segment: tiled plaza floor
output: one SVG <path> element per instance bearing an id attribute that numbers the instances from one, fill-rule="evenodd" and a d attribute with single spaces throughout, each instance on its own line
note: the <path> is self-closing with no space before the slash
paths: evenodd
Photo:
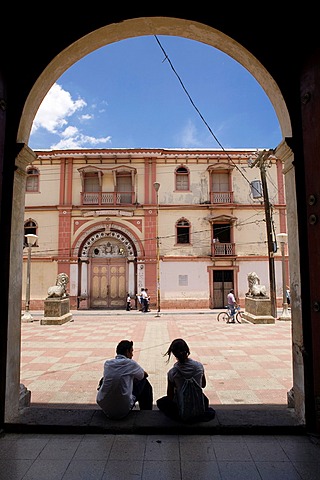
<path id="1" fill-rule="evenodd" d="M 149 379 L 153 386 L 155 400 L 166 393 L 166 373 L 172 364 L 173 358 L 167 366 L 163 355 L 174 338 L 182 337 L 188 342 L 191 352 L 191 357 L 204 363 L 207 380 L 206 394 L 209 398 L 212 405 L 231 404 L 287 404 L 287 393 L 292 387 L 291 323 L 276 320 L 275 324 L 253 325 L 248 323 L 236 324 L 226 324 L 217 321 L 217 312 L 210 310 L 202 313 L 176 312 L 163 312 L 159 318 L 152 312 L 145 314 L 136 311 L 126 312 L 73 312 L 73 321 L 60 325 L 40 325 L 41 312 L 33 313 L 34 322 L 22 324 L 21 382 L 31 391 L 31 403 L 36 404 L 61 406 L 82 404 L 90 408 L 96 408 L 96 388 L 103 371 L 104 359 L 114 357 L 116 344 L 123 339 L 134 340 L 134 358 L 149 372 Z"/>
<path id="2" fill-rule="evenodd" d="M 134 340 L 134 357 L 149 372 L 155 399 L 165 393 L 167 369 L 173 364 L 166 365 L 163 355 L 172 339 L 182 337 L 189 343 L 192 357 L 204 362 L 208 383 L 206 390 L 212 404 L 231 405 L 263 403 L 287 405 L 287 392 L 292 386 L 291 349 L 291 322 L 277 322 L 271 325 L 227 324 L 218 323 L 215 311 L 192 313 L 184 312 L 166 312 L 157 318 L 154 313 L 143 314 L 136 312 L 74 312 L 73 321 L 60 326 L 40 325 L 40 314 L 33 315 L 38 321 L 22 325 L 22 355 L 21 380 L 32 393 L 31 401 L 36 404 L 61 407 L 81 405 L 89 409 L 96 407 L 95 400 L 97 383 L 102 374 L 104 358 L 114 356 L 116 343 L 125 338 Z M 6 433 L 0 436 L 0 480 L 121 480 L 125 479 L 146 480 L 320 480 L 320 439 L 309 435 L 196 434 L 159 434 L 151 430 L 151 434 L 121 434 Z M 64 411 L 55 409 L 58 415 Z"/>

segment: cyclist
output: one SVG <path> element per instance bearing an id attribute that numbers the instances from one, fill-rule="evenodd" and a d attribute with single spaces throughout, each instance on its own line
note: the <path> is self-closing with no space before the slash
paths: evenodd
<path id="1" fill-rule="evenodd" d="M 234 289 L 231 289 L 228 294 L 227 299 L 228 304 L 228 308 L 230 312 L 230 320 L 226 323 L 235 323 L 235 316 L 237 303 L 235 297 L 234 293 Z"/>

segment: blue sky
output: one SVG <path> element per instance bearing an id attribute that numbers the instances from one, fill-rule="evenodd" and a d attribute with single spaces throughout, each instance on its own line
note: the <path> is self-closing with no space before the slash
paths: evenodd
<path id="1" fill-rule="evenodd" d="M 101 48 L 83 58 L 62 75 L 53 86 L 42 103 L 35 118 L 29 144 L 35 150 L 50 149 L 103 148 L 182 148 L 191 149 L 220 148 L 274 148 L 281 142 L 281 133 L 276 115 L 269 99 L 252 75 L 232 58 L 212 47 L 192 40 L 170 36 L 157 36 L 179 78 L 174 72 L 154 36 L 145 36 L 121 41 Z M 199 111 L 191 104 L 190 97 Z M 179 77 L 185 88 L 180 84 Z M 201 118 L 199 112 L 207 124 Z"/>

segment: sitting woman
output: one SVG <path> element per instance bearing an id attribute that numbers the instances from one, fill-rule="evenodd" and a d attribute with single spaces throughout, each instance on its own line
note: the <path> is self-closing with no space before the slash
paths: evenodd
<path id="1" fill-rule="evenodd" d="M 173 340 L 164 356 L 168 355 L 167 364 L 170 360 L 171 354 L 173 354 L 177 361 L 167 373 L 167 395 L 157 400 L 156 404 L 160 411 L 169 417 L 176 420 L 182 420 L 181 413 L 181 409 L 179 404 L 180 394 L 186 379 L 193 378 L 202 389 L 206 386 L 206 379 L 203 364 L 190 358 L 190 351 L 186 342 L 181 338 Z M 200 416 L 196 416 L 192 421 L 211 421 L 215 416 L 215 410 L 209 406 L 209 401 L 202 391 L 201 393 L 203 397 L 204 411 Z"/>

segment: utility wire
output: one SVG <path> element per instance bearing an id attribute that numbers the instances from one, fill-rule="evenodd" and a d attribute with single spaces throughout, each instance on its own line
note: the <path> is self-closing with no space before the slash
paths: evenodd
<path id="1" fill-rule="evenodd" d="M 170 59 L 161 44 L 157 36 L 155 34 L 155 38 L 158 44 L 165 56 L 165 58 L 163 61 L 167 60 L 171 68 L 177 77 L 182 87 L 190 101 L 193 106 L 206 126 L 213 137 L 220 147 L 225 151 L 224 148 L 217 138 L 199 110 L 188 92 L 181 79 L 179 75 L 175 69 Z"/>
<path id="2" fill-rule="evenodd" d="M 156 35 L 154 35 L 157 42 L 165 57 L 163 62 L 167 60 L 170 66 L 177 78 L 192 105 L 209 131 L 210 133 L 221 148 L 226 154 L 230 161 L 245 179 L 251 188 L 255 188 L 244 174 L 240 168 L 235 164 L 214 133 L 209 125 L 206 121 L 196 105 L 195 104 L 191 96 L 187 90 L 181 78 L 174 67 L 168 55 L 164 49 L 161 43 Z"/>

